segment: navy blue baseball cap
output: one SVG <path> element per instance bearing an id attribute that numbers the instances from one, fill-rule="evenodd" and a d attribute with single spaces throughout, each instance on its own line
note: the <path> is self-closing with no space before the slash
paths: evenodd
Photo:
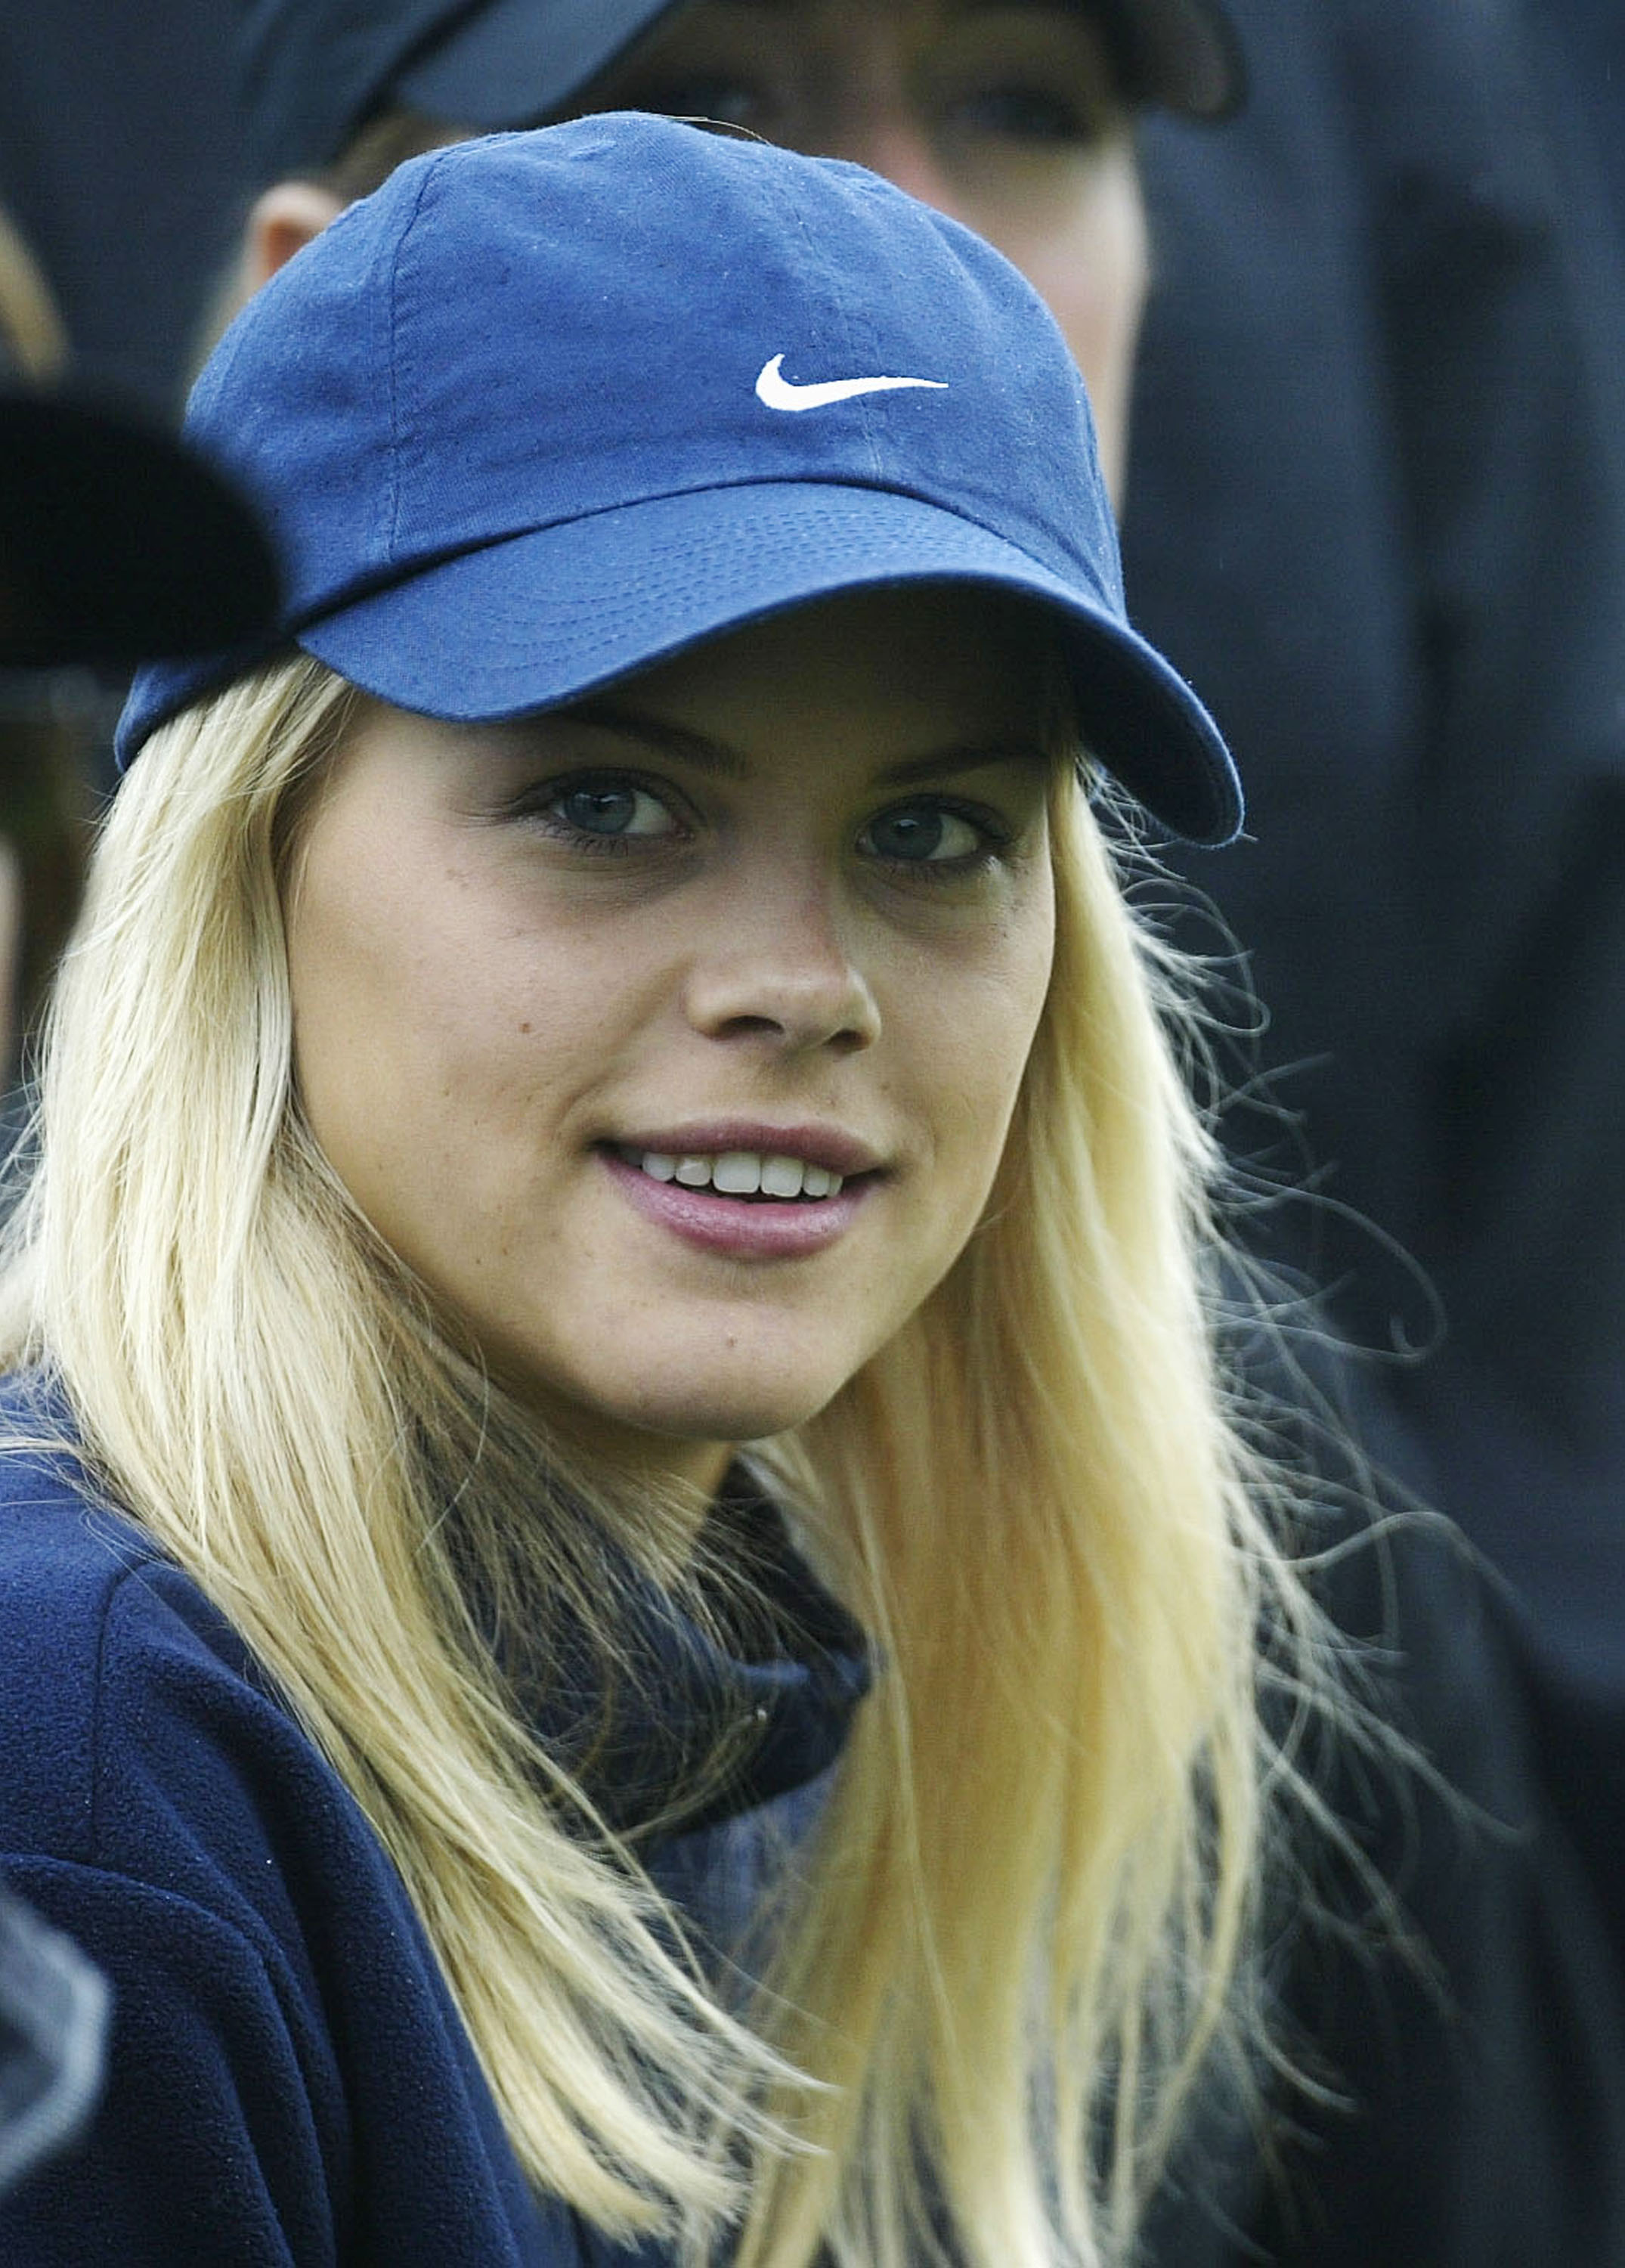
<path id="1" fill-rule="evenodd" d="M 540 123 L 571 103 L 680 0 L 243 0 L 236 48 L 246 177 L 255 186 L 330 165 L 369 117 L 389 107 L 407 107 L 462 127 L 490 131 Z M 1114 48 L 1128 98 L 1207 120 L 1229 116 L 1242 99 L 1245 81 L 1239 41 L 1218 0 L 1076 0 L 1096 12 Z"/>
<path id="2" fill-rule="evenodd" d="M 198 660 L 150 665 L 136 676 L 116 739 L 121 767 L 160 722 L 291 644 L 389 703 L 451 721 L 488 721 L 559 706 L 720 632 L 844 590 L 929 582 L 971 583 L 1028 599 L 1055 623 L 1088 752 L 1173 833 L 1198 843 L 1227 841 L 1241 823 L 1239 787 L 1219 733 L 1188 687 L 1127 623 L 1116 538 L 1083 380 L 1042 300 L 982 239 L 863 169 L 635 113 L 455 144 L 406 165 L 288 263 L 241 313 L 198 379 L 186 428 L 257 504 L 282 554 L 288 593 L 276 637 Z"/>

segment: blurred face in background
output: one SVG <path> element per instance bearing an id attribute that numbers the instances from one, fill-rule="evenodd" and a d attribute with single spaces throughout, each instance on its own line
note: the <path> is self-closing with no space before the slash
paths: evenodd
<path id="1" fill-rule="evenodd" d="M 1098 17 L 1086 0 L 692 0 L 666 11 L 649 34 L 570 105 L 570 114 L 628 107 L 732 122 L 790 149 L 857 161 L 973 229 L 1011 260 L 1046 299 L 1086 379 L 1108 483 L 1121 503 L 1131 377 L 1148 274 L 1146 232 L 1127 106 Z M 346 196 L 365 194 L 401 157 L 472 130 L 402 118 L 399 132 L 386 121 L 353 145 L 353 157 L 365 161 L 370 142 L 386 157 L 379 170 L 342 160 L 326 183 L 278 183 L 255 206 L 237 299 L 245 297 L 341 210 Z M 537 0 L 538 36 L 546 35 L 547 0 Z"/>
<path id="2" fill-rule="evenodd" d="M 1113 494 L 1121 494 L 1134 354 L 1147 282 L 1146 233 L 1127 108 L 1098 18 L 1081 0 L 694 0 L 671 11 L 635 50 L 591 87 L 580 108 L 630 107 L 727 121 L 796 151 L 857 161 L 974 230 L 1010 258 L 1045 298 L 1089 385 Z"/>

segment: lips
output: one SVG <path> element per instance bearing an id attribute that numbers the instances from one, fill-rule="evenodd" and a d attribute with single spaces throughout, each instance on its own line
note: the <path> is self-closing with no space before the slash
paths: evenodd
<path id="1" fill-rule="evenodd" d="M 703 1185 L 645 1171 L 644 1160 L 650 1153 L 665 1162 L 673 1152 L 629 1152 L 625 1145 L 604 1145 L 599 1152 L 604 1166 L 633 1210 L 694 1249 L 737 1262 L 761 1263 L 809 1259 L 835 1243 L 846 1233 L 883 1177 L 876 1171 L 841 1179 L 811 1161 L 796 1161 L 803 1176 L 810 1166 L 831 1182 L 827 1195 L 776 1198 L 761 1191 L 733 1193 L 717 1187 L 712 1177 L 719 1160 L 741 1156 L 754 1162 L 758 1153 L 687 1152 L 684 1156 L 710 1168 Z M 791 1159 L 791 1152 L 768 1152 L 765 1157 Z"/>

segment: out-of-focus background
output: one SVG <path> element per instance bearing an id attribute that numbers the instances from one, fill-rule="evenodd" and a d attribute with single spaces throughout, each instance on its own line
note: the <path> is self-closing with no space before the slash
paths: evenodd
<path id="1" fill-rule="evenodd" d="M 234 6 L 210 0 L 154 0 L 137 7 L 113 0 L 55 0 L 48 8 L 14 4 L 0 11 L 0 197 L 38 259 L 65 322 L 77 374 L 90 385 L 109 385 L 161 407 L 173 405 L 210 271 L 224 258 L 241 215 L 232 107 L 230 56 Z"/>

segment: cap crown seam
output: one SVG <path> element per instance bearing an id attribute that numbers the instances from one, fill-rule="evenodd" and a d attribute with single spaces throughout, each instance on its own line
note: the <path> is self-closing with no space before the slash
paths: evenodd
<path id="1" fill-rule="evenodd" d="M 842 349 L 848 370 L 857 370 L 861 359 L 851 311 L 844 292 L 844 279 L 812 232 L 802 202 L 785 192 L 779 200 L 782 210 L 804 247 L 809 266 L 817 275 L 829 310 L 840 329 Z M 873 421 L 873 402 L 869 397 L 861 397 L 848 406 L 858 418 L 872 479 L 879 483 L 884 477 L 881 456 Z"/>
<path id="2" fill-rule="evenodd" d="M 408 239 L 422 218 L 427 225 L 424 207 L 443 166 L 445 153 L 441 153 L 425 166 L 409 210 L 391 246 L 388 289 L 389 329 L 387 355 L 389 417 L 388 523 L 387 550 L 391 563 L 399 561 L 401 550 L 401 427 L 399 380 L 401 337 L 410 319 L 401 306 L 401 266 Z"/>

